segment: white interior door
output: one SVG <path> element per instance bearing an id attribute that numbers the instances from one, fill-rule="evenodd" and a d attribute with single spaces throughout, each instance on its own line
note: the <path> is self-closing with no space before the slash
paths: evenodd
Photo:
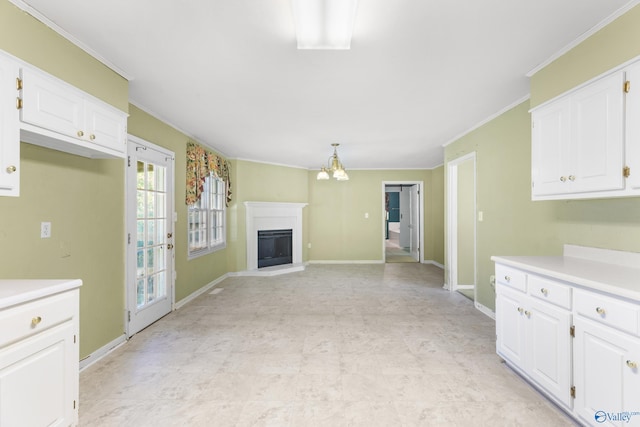
<path id="1" fill-rule="evenodd" d="M 173 216 L 174 182 L 173 175 L 174 153 L 140 139 L 130 136 L 128 146 L 128 159 L 126 176 L 127 198 L 127 335 L 131 336 L 170 312 L 172 308 L 174 296 L 174 285 Z"/>
<path id="2" fill-rule="evenodd" d="M 410 255 L 417 261 L 419 261 L 419 251 L 420 243 L 419 236 L 420 231 L 419 210 L 419 193 L 417 184 L 410 187 L 410 223 L 409 227 L 410 231 Z"/>
<path id="3" fill-rule="evenodd" d="M 410 191 L 405 187 L 401 186 L 400 193 L 400 222 L 399 245 L 402 248 L 409 249 L 411 244 L 411 239 L 410 226 L 411 222 L 410 195 Z"/>

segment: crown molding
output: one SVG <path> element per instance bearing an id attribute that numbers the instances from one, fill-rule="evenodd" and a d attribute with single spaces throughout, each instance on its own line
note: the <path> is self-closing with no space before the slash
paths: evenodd
<path id="1" fill-rule="evenodd" d="M 527 73 L 526 77 L 530 78 L 542 69 L 546 67 L 559 58 L 605 27 L 640 3 L 640 0 L 633 0 L 628 3 L 604 19 L 554 54 L 546 60 L 538 65 Z"/>
<path id="2" fill-rule="evenodd" d="M 20 9 L 44 24 L 63 37 L 103 64 L 128 81 L 134 80 L 133 76 L 114 64 L 99 53 L 82 42 L 52 21 L 36 9 L 26 3 L 22 0 L 8 0 L 13 4 Z"/>

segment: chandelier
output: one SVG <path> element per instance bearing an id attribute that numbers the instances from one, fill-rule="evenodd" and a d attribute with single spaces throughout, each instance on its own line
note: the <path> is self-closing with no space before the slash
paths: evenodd
<path id="1" fill-rule="evenodd" d="M 349 180 L 348 174 L 346 173 L 345 169 L 339 159 L 337 152 L 338 143 L 333 143 L 331 147 L 334 147 L 334 151 L 333 155 L 329 157 L 326 167 L 322 166 L 320 171 L 317 175 L 317 180 L 326 180 L 330 179 L 329 173 L 331 172 L 333 177 L 334 178 L 340 181 L 345 181 Z"/>

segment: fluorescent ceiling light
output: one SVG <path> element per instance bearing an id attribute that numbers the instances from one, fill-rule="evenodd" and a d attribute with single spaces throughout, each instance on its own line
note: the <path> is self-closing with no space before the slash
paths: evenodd
<path id="1" fill-rule="evenodd" d="M 292 0 L 297 37 L 297 49 L 350 49 L 350 46 L 358 0 Z"/>

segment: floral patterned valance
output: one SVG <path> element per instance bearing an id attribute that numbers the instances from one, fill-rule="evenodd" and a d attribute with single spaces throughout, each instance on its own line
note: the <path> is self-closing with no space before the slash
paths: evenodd
<path id="1" fill-rule="evenodd" d="M 226 205 L 228 206 L 232 199 L 231 182 L 230 176 L 231 166 L 229 161 L 218 155 L 193 142 L 187 142 L 187 149 L 186 176 L 186 205 L 192 205 L 200 199 L 203 190 L 203 186 L 206 178 L 209 174 L 213 174 L 224 181 L 226 185 Z"/>

